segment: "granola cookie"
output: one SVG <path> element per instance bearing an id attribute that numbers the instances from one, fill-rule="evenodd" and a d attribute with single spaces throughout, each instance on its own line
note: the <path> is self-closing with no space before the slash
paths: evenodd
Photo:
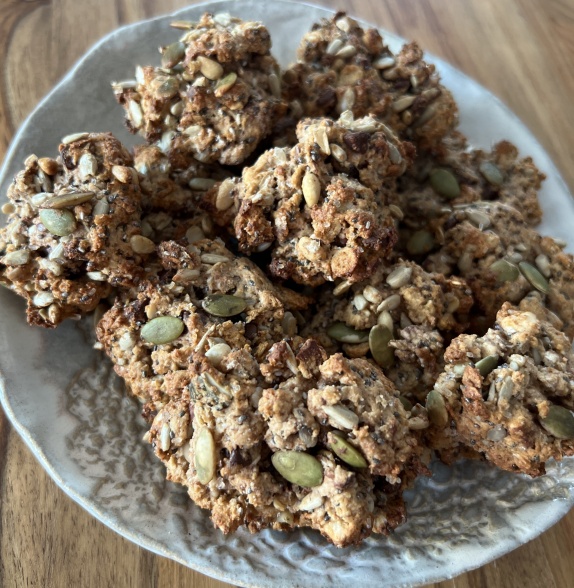
<path id="1" fill-rule="evenodd" d="M 156 142 L 168 156 L 173 169 L 186 169 L 195 159 L 203 163 L 240 164 L 254 151 L 260 141 L 271 132 L 275 121 L 285 110 L 286 105 L 281 98 L 279 66 L 270 53 L 271 41 L 268 31 L 261 23 L 243 21 L 225 14 L 213 15 L 205 13 L 198 22 L 176 22 L 171 25 L 184 31 L 180 40 L 162 48 L 162 67 L 146 66 L 137 68 L 135 82 L 113 84 L 115 96 L 126 112 L 126 122 L 132 132 L 139 132 L 149 142 Z"/>
<path id="2" fill-rule="evenodd" d="M 506 302 L 497 315 L 496 325 L 481 338 L 474 335 L 461 335 L 452 342 L 445 354 L 446 366 L 427 402 L 430 420 L 434 423 L 430 440 L 444 447 L 445 439 L 468 446 L 502 469 L 522 472 L 532 476 L 545 474 L 545 463 L 552 458 L 557 459 L 574 454 L 574 357 L 569 339 L 549 323 L 542 321 L 530 312 L 519 310 Z"/>
<path id="3" fill-rule="evenodd" d="M 306 119 L 300 122 L 297 129 L 299 143 L 293 148 L 274 148 L 264 153 L 253 166 L 244 168 L 241 179 L 229 179 L 207 194 L 205 206 L 219 225 L 230 227 L 241 251 L 248 253 L 271 250 L 270 272 L 276 278 L 293 280 L 304 285 L 314 286 L 340 278 L 356 281 L 369 277 L 381 259 L 389 254 L 396 239 L 393 215 L 385 205 L 385 191 L 406 168 L 412 156 L 412 147 L 400 141 L 382 124 L 369 117 L 355 121 L 351 115 L 344 115 L 337 122 L 326 119 Z"/>
<path id="4" fill-rule="evenodd" d="M 458 110 L 450 93 L 441 84 L 434 66 L 423 61 L 423 52 L 416 43 L 406 44 L 397 55 L 393 55 L 375 29 L 362 29 L 357 22 L 340 12 L 329 20 L 324 19 L 302 38 L 298 51 L 298 61 L 284 73 L 284 94 L 288 100 L 297 102 L 306 116 L 335 116 L 349 109 L 358 117 L 372 114 L 389 125 L 404 139 L 411 140 L 424 150 L 436 143 L 458 123 Z"/>
<path id="5" fill-rule="evenodd" d="M 30 324 L 52 328 L 68 317 L 77 317 L 95 308 L 99 301 L 110 293 L 110 286 L 133 286 L 143 277 L 143 261 L 153 248 L 153 243 L 141 235 L 141 191 L 131 155 L 110 133 L 82 133 L 64 138 L 58 159 L 30 157 L 25 161 L 25 169 L 18 173 L 8 191 L 8 224 L 0 233 L 0 272 L 3 283 L 28 301 L 27 317 Z"/>

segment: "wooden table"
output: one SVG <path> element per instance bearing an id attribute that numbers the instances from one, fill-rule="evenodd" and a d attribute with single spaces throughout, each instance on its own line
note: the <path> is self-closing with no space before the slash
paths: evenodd
<path id="1" fill-rule="evenodd" d="M 574 113 L 571 97 L 574 93 L 574 0 L 339 0 L 335 3 L 322 0 L 323 4 L 345 9 L 349 12 L 409 38 L 417 39 L 424 48 L 452 63 L 501 97 L 533 131 L 554 159 L 574 193 L 574 166 L 570 165 L 574 147 Z M 56 487 L 0 413 L 0 587 L 152 587 L 211 588 L 227 586 L 132 545 L 92 518 Z M 0 70 L 3 74 L 0 97 L 0 157 L 4 154 L 20 122 L 68 69 L 99 38 L 119 25 L 171 11 L 190 3 L 184 0 L 0 0 Z M 496 561 L 477 570 L 434 586 L 464 588 L 488 586 L 531 588 L 574 587 L 574 510 L 563 520 L 539 538 Z"/>

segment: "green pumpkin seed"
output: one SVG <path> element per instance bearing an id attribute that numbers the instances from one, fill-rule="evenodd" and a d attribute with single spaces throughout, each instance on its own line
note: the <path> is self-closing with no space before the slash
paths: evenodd
<path id="1" fill-rule="evenodd" d="M 434 191 L 438 194 L 446 198 L 451 199 L 457 198 L 460 194 L 460 186 L 455 176 L 449 171 L 443 168 L 438 168 L 430 171 L 430 183 Z"/>
<path id="2" fill-rule="evenodd" d="M 443 396 L 437 390 L 431 390 L 427 396 L 426 401 L 426 408 L 430 422 L 439 427 L 445 427 L 448 422 L 448 414 Z"/>
<path id="3" fill-rule="evenodd" d="M 162 67 L 169 69 L 172 68 L 180 62 L 183 58 L 185 54 L 185 46 L 182 42 L 178 41 L 167 46 L 164 50 L 162 57 Z"/>
<path id="4" fill-rule="evenodd" d="M 405 410 L 409 411 L 412 410 L 413 406 L 411 402 L 406 397 L 401 395 L 398 398 Z"/>
<path id="5" fill-rule="evenodd" d="M 384 368 L 390 368 L 394 362 L 394 350 L 389 346 L 389 342 L 394 338 L 392 332 L 388 327 L 378 324 L 370 330 L 369 337 L 369 348 L 377 364 Z"/>
<path id="6" fill-rule="evenodd" d="M 518 264 L 519 269 L 523 275 L 533 287 L 542 293 L 547 294 L 550 292 L 550 285 L 546 278 L 542 274 L 536 267 L 527 262 L 523 261 Z"/>
<path id="7" fill-rule="evenodd" d="M 46 199 L 40 206 L 43 208 L 60 209 L 75 206 L 87 202 L 92 199 L 95 195 L 93 192 L 78 192 L 76 193 L 71 193 L 55 195 L 54 197 Z"/>
<path id="8" fill-rule="evenodd" d="M 369 466 L 366 460 L 357 448 L 347 441 L 341 433 L 334 432 L 330 432 L 327 437 L 327 445 L 341 460 L 353 467 L 360 468 L 365 468 Z"/>
<path id="9" fill-rule="evenodd" d="M 231 295 L 216 294 L 208 296 L 202 302 L 203 309 L 210 314 L 219 317 L 231 317 L 240 314 L 246 309 L 247 305 L 245 299 Z"/>
<path id="10" fill-rule="evenodd" d="M 555 405 L 552 405 L 549 409 L 547 416 L 543 419 L 541 419 L 541 423 L 544 428 L 548 432 L 555 437 L 559 439 L 570 439 L 574 438 L 574 416 L 571 411 L 563 407 Z"/>
<path id="11" fill-rule="evenodd" d="M 517 266 L 504 259 L 501 259 L 494 262 L 490 267 L 490 271 L 494 273 L 498 282 L 504 282 L 515 281 L 519 276 L 520 272 Z"/>
<path id="12" fill-rule="evenodd" d="M 216 451 L 215 442 L 211 433 L 207 427 L 202 427 L 198 432 L 195 445 L 194 463 L 196 470 L 198 480 L 201 484 L 206 485 L 215 477 L 216 469 Z"/>
<path id="13" fill-rule="evenodd" d="M 57 236 L 64 237 L 73 233 L 76 227 L 76 220 L 74 215 L 70 210 L 64 209 L 44 209 L 39 211 L 39 217 L 42 223 L 50 233 Z"/>
<path id="14" fill-rule="evenodd" d="M 304 452 L 290 451 L 280 451 L 273 454 L 271 459 L 273 465 L 280 475 L 288 481 L 303 487 L 314 487 L 320 485 L 323 480 L 323 469 L 321 463 L 314 457 Z"/>
<path id="15" fill-rule="evenodd" d="M 163 98 L 167 99 L 171 98 L 177 94 L 179 90 L 179 83 L 177 79 L 173 77 L 168 77 L 158 86 L 156 91 L 157 95 Z"/>
<path id="16" fill-rule="evenodd" d="M 235 72 L 231 72 L 219 80 L 218 81 L 215 88 L 215 94 L 218 98 L 223 95 L 231 89 L 235 84 L 237 80 L 237 75 Z"/>
<path id="17" fill-rule="evenodd" d="M 498 364 L 499 356 L 497 355 L 490 355 L 476 362 L 474 367 L 478 370 L 483 378 L 484 378 L 496 368 Z"/>
<path id="18" fill-rule="evenodd" d="M 369 333 L 367 330 L 359 331 L 347 326 L 344 322 L 336 322 L 329 326 L 326 332 L 328 336 L 337 341 L 344 343 L 363 343 L 369 340 Z"/>
<path id="19" fill-rule="evenodd" d="M 168 316 L 161 316 L 153 319 L 142 327 L 140 335 L 142 339 L 152 344 L 159 345 L 169 343 L 178 338 L 182 333 L 184 329 L 184 324 L 182 320 L 176 317 Z"/>
<path id="20" fill-rule="evenodd" d="M 419 230 L 412 235 L 407 242 L 406 247 L 408 252 L 412 255 L 420 255 L 429 253 L 435 245 L 435 241 L 433 235 L 429 231 L 423 230 Z"/>
<path id="21" fill-rule="evenodd" d="M 485 161 L 480 164 L 479 169 L 481 173 L 487 181 L 491 184 L 496 186 L 500 186 L 504 182 L 504 178 L 502 173 L 498 167 L 494 164 L 490 162 Z"/>

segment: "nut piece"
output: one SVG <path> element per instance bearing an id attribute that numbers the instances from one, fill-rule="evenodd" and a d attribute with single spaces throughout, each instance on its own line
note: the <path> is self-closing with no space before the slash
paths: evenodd
<path id="1" fill-rule="evenodd" d="M 182 333 L 184 329 L 184 324 L 182 320 L 176 317 L 166 316 L 162 316 L 153 319 L 143 326 L 140 333 L 141 338 L 150 343 L 157 345 L 169 343 L 178 338 Z"/>
<path id="2" fill-rule="evenodd" d="M 271 458 L 272 464 L 280 475 L 288 481 L 303 487 L 314 487 L 320 485 L 323 480 L 323 469 L 321 463 L 314 457 L 304 452 L 290 451 L 280 451 L 273 454 Z"/>
<path id="3" fill-rule="evenodd" d="M 195 450 L 194 463 L 196 470 L 198 480 L 201 484 L 206 485 L 214 478 L 216 471 L 216 449 L 214 439 L 208 427 L 202 427 L 198 432 L 195 445 Z"/>

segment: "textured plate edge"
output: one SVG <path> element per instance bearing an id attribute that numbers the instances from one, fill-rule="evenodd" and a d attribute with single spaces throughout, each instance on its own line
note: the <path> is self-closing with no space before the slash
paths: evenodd
<path id="1" fill-rule="evenodd" d="M 246 588 L 273 588 L 277 584 L 270 578 L 265 578 L 265 582 L 254 584 L 238 578 L 217 568 L 207 568 L 195 563 L 192 565 L 186 560 L 150 538 L 141 539 L 122 524 L 118 523 L 103 510 L 92 505 L 88 499 L 69 486 L 49 460 L 28 429 L 19 422 L 7 398 L 4 375 L 0 371 L 0 402 L 11 424 L 25 442 L 32 453 L 59 488 L 91 515 L 124 538 L 156 554 L 170 559 L 212 578 Z M 22 123 L 11 141 L 0 170 L 0 184 L 5 181 L 8 169 L 12 166 L 17 145 L 31 125 L 32 120 L 62 87 L 68 84 L 92 53 L 102 46 L 111 38 L 126 30 L 134 28 L 142 24 L 161 20 L 167 17 L 174 17 L 192 8 L 211 7 L 220 4 L 227 4 L 230 0 L 206 0 L 169 13 L 162 14 L 155 17 L 128 24 L 112 30 L 91 46 L 50 91 L 32 110 Z M 519 545 L 509 547 L 505 545 L 498 550 L 491 549 L 488 556 L 476 559 L 468 566 L 462 566 L 456 576 L 444 576 L 438 568 L 436 574 L 428 573 L 423 581 L 414 583 L 410 582 L 395 584 L 395 588 L 416 588 L 430 583 L 448 580 L 478 568 L 505 555 L 534 540 L 564 517 L 574 505 L 574 496 L 569 500 L 553 500 L 563 506 L 552 513 L 556 516 L 545 519 L 542 526 L 536 528 L 535 532 Z M 556 165 L 549 155 L 546 149 L 529 128 L 510 108 L 507 104 L 491 91 L 451 64 L 429 52 L 425 51 L 427 59 L 436 64 L 441 71 L 448 71 L 450 75 L 488 94 L 493 99 L 509 118 L 524 128 L 531 141 L 548 156 L 547 171 L 553 175 L 564 191 L 572 198 L 570 190 Z M 300 2 L 293 0 L 276 0 L 276 4 L 306 6 L 332 14 L 336 11 L 326 7 L 307 2 Z M 361 19 L 357 19 L 361 24 L 376 28 L 387 37 L 399 42 L 407 42 L 404 38 L 381 27 Z M 231 0 L 240 5 L 243 0 Z"/>

